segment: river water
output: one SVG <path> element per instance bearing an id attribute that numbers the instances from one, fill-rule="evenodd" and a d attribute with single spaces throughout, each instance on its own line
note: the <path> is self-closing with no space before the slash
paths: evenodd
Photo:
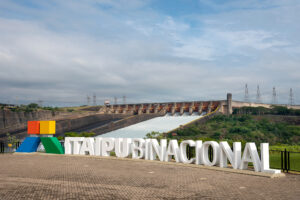
<path id="1" fill-rule="evenodd" d="M 194 113 L 191 115 L 187 114 L 189 113 L 184 113 L 181 117 L 179 113 L 175 113 L 172 117 L 169 113 L 164 116 L 155 118 L 142 122 L 133 125 L 120 129 L 106 133 L 107 134 L 100 135 L 97 137 L 103 137 L 124 138 L 143 138 L 145 137 L 147 133 L 149 133 L 153 131 L 158 132 L 167 132 L 176 128 L 180 126 L 188 123 L 194 120 L 202 117 L 205 113 L 203 113 L 200 115 Z"/>

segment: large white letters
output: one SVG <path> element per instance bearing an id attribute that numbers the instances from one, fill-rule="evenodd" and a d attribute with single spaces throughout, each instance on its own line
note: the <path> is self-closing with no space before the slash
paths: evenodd
<path id="1" fill-rule="evenodd" d="M 255 143 L 246 143 L 246 145 L 243 154 L 242 160 L 240 165 L 240 169 L 247 169 L 248 167 L 248 163 L 251 162 L 253 163 L 254 169 L 257 172 L 261 171 L 260 162 L 259 156 L 257 150 Z"/>
<path id="2" fill-rule="evenodd" d="M 186 153 L 187 145 L 189 145 L 191 147 L 195 147 L 196 143 L 192 140 L 184 140 L 186 141 L 182 141 L 180 144 L 180 153 L 181 161 L 184 163 L 193 163 L 195 160 L 195 158 L 188 159 L 187 156 L 187 151 Z"/>
<path id="3" fill-rule="evenodd" d="M 110 156 L 110 151 L 111 153 L 114 149 L 114 145 L 115 143 L 114 140 L 116 139 L 112 138 L 102 138 L 101 143 L 101 155 L 104 156 Z"/>
<path id="4" fill-rule="evenodd" d="M 196 156 L 196 164 L 198 165 L 203 164 L 202 159 L 203 161 L 201 150 L 202 152 L 202 142 L 203 141 L 199 140 L 197 141 L 196 142 L 195 152 Z"/>
<path id="5" fill-rule="evenodd" d="M 269 168 L 269 144 L 267 143 L 262 143 L 260 144 L 261 156 L 261 171 L 263 172 L 275 174 L 276 172 L 276 174 L 281 172 L 280 170 L 272 169 Z"/>
<path id="6" fill-rule="evenodd" d="M 84 137 L 66 137 L 65 140 L 65 146 L 64 144 L 65 148 L 66 154 L 73 154 L 75 155 L 79 154 L 82 142 L 84 139 Z"/>
<path id="7" fill-rule="evenodd" d="M 242 157 L 241 142 L 233 142 L 233 150 L 226 141 L 218 143 L 214 141 L 207 141 L 203 143 L 200 139 L 199 141 L 188 140 L 182 141 L 179 146 L 177 140 L 170 140 L 168 144 L 166 139 L 161 139 L 159 143 L 156 139 L 145 139 L 137 138 L 133 139 L 127 138 L 106 138 L 98 137 L 94 138 L 74 137 L 66 137 L 64 145 L 65 147 L 65 154 L 106 156 L 110 156 L 111 152 L 115 152 L 116 156 L 124 158 L 132 155 L 132 159 L 137 159 L 156 160 L 157 158 L 161 161 L 171 161 L 173 156 L 176 162 L 189 163 L 195 163 L 198 165 L 214 166 L 227 167 L 228 160 L 234 169 L 242 169 L 240 170 L 248 169 L 248 163 L 252 161 L 255 172 L 276 173 L 280 173 L 280 170 L 270 169 L 269 162 L 269 143 L 264 143 L 260 144 L 261 154 L 261 158 L 259 157 L 255 143 L 246 143 Z M 187 154 L 187 146 L 194 147 L 195 149 L 195 158 L 188 159 Z M 212 162 L 209 158 L 209 148 L 211 147 L 213 151 L 213 157 Z"/>
<path id="8" fill-rule="evenodd" d="M 115 152 L 117 157 L 128 157 L 130 155 L 131 151 L 131 139 L 129 138 L 116 138 L 115 141 Z"/>
<path id="9" fill-rule="evenodd" d="M 218 165 L 219 163 L 219 144 L 217 142 L 213 141 L 207 141 L 203 143 L 201 154 L 202 154 L 202 160 L 204 165 L 211 166 Z M 209 151 L 209 146 L 211 146 L 213 151 L 213 160 L 211 161 L 209 160 L 209 156 L 208 149 Z"/>
<path id="10" fill-rule="evenodd" d="M 65 154 L 72 154 L 72 143 L 71 145 L 72 138 L 70 137 L 66 137 L 64 142 Z"/>
<path id="11" fill-rule="evenodd" d="M 158 155 L 159 160 L 161 161 L 165 161 L 166 159 L 167 139 L 161 139 L 160 141 L 160 145 L 156 139 L 150 139 L 149 143 L 148 144 L 148 156 L 149 160 L 155 160 Z"/>
<path id="12" fill-rule="evenodd" d="M 136 138 L 134 140 L 133 138 L 132 147 L 132 158 L 135 159 L 139 159 L 144 158 L 145 154 L 145 141 L 144 139 Z"/>
<path id="13" fill-rule="evenodd" d="M 95 140 L 95 147 L 94 145 L 95 151 L 95 155 L 97 156 L 101 156 L 101 142 L 102 138 L 100 137 L 96 137 Z"/>
<path id="14" fill-rule="evenodd" d="M 94 150 L 94 138 L 84 138 L 84 139 L 81 146 L 79 154 L 82 155 L 86 155 L 87 152 L 88 154 L 89 155 L 94 155 L 95 151 Z"/>
<path id="15" fill-rule="evenodd" d="M 227 142 L 220 142 L 220 167 L 225 168 L 223 167 L 227 167 L 227 159 L 228 159 L 234 169 L 238 169 L 240 165 L 241 159 L 241 143 L 239 142 L 234 142 L 233 145 L 233 152 Z"/>
<path id="16" fill-rule="evenodd" d="M 170 161 L 172 158 L 173 155 L 174 157 L 176 162 L 180 162 L 180 157 L 179 148 L 177 140 L 170 140 L 167 151 L 166 161 Z"/>

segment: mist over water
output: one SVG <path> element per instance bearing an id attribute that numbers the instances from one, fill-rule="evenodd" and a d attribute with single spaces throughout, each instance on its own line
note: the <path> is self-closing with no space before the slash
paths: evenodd
<path id="1" fill-rule="evenodd" d="M 145 137 L 147 133 L 149 133 L 153 131 L 158 132 L 167 132 L 176 128 L 182 125 L 186 124 L 194 120 L 202 117 L 205 113 L 201 113 L 203 114 L 199 115 L 196 113 L 191 114 L 193 115 L 189 115 L 189 113 L 185 113 L 181 116 L 180 117 L 180 113 L 176 113 L 172 116 L 169 112 L 164 116 L 155 118 L 142 122 L 136 124 L 120 129 L 106 133 L 107 134 L 100 135 L 97 137 L 103 137 L 124 138 L 143 138 Z"/>

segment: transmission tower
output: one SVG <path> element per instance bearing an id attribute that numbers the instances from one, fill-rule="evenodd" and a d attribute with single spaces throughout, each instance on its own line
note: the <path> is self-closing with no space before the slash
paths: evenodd
<path id="1" fill-rule="evenodd" d="M 257 89 L 256 100 L 257 103 L 261 103 L 261 97 L 259 85 L 257 85 Z"/>
<path id="2" fill-rule="evenodd" d="M 277 98 L 276 89 L 277 88 L 273 87 L 272 98 L 272 104 L 277 104 Z"/>
<path id="3" fill-rule="evenodd" d="M 114 103 L 116 106 L 117 102 L 117 97 L 114 97 Z"/>
<path id="4" fill-rule="evenodd" d="M 125 106 L 126 102 L 126 96 L 121 97 L 123 98 L 123 103 Z"/>
<path id="5" fill-rule="evenodd" d="M 89 107 L 90 103 L 90 96 L 87 95 L 87 104 Z"/>
<path id="6" fill-rule="evenodd" d="M 93 94 L 93 105 L 96 106 L 96 96 L 97 95 Z"/>
<path id="7" fill-rule="evenodd" d="M 289 99 L 289 105 L 292 105 L 290 106 L 294 105 L 294 96 L 292 88 L 290 88 Z"/>
<path id="8" fill-rule="evenodd" d="M 246 83 L 245 88 L 245 92 L 244 101 L 247 102 L 249 101 L 249 95 L 248 90 L 248 86 Z"/>

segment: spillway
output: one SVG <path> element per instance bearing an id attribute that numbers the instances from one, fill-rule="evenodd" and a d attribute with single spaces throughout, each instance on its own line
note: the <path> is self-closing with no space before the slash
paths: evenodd
<path id="1" fill-rule="evenodd" d="M 167 132 L 179 127 L 180 125 L 184 125 L 196 119 L 202 118 L 205 113 L 200 114 L 202 115 L 195 114 L 195 113 L 191 115 L 187 113 L 182 114 L 181 116 L 179 113 L 175 113 L 172 117 L 172 115 L 168 113 L 164 116 L 155 118 L 142 122 L 136 124 L 120 129 L 106 133 L 107 134 L 100 135 L 97 137 L 103 137 L 124 138 L 143 138 L 145 137 L 147 133 L 149 133 L 153 131 L 158 132 Z"/>

